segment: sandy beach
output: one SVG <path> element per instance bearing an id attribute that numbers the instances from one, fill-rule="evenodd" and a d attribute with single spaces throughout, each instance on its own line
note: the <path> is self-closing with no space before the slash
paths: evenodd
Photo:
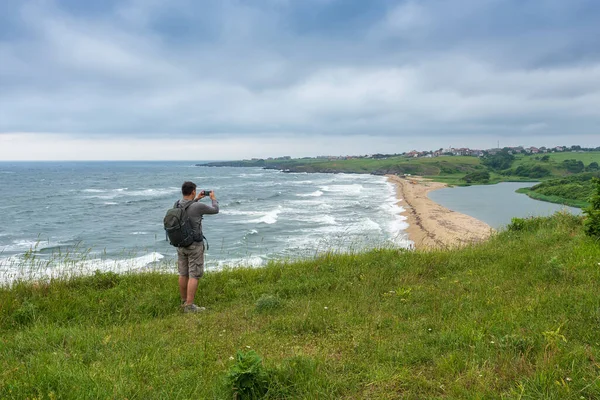
<path id="1" fill-rule="evenodd" d="M 427 197 L 427 192 L 448 186 L 443 183 L 435 182 L 416 176 L 411 176 L 404 178 L 393 175 L 387 175 L 389 181 L 395 184 L 397 188 L 398 205 L 404 208 L 409 226 L 407 230 L 410 240 L 414 242 L 416 249 L 449 248 L 457 247 L 467 244 L 484 240 L 488 238 L 492 232 L 492 228 L 483 222 L 470 216 L 450 210 L 434 202 Z"/>

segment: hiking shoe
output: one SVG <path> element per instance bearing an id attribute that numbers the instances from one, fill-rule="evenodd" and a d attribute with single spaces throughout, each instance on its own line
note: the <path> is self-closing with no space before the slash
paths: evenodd
<path id="1" fill-rule="evenodd" d="M 200 312 L 205 311 L 205 307 L 200 307 L 194 304 L 191 304 L 187 305 L 187 304 L 183 306 L 183 312 L 186 313 L 196 313 Z"/>

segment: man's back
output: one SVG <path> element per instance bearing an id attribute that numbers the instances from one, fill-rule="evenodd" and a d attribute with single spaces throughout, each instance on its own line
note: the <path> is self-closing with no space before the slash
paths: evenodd
<path id="1" fill-rule="evenodd" d="M 184 200 L 179 200 L 180 207 L 185 207 L 188 203 L 193 202 L 187 209 L 188 216 L 192 222 L 192 224 L 194 231 L 198 237 L 202 237 L 202 223 L 201 225 L 202 216 L 206 214 L 217 214 L 219 210 L 218 202 L 216 200 L 212 200 L 212 205 L 207 204 L 192 200 Z"/>

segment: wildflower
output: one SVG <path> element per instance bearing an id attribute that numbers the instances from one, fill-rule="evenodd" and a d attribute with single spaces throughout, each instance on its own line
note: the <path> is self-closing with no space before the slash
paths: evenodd
<path id="1" fill-rule="evenodd" d="M 230 355 L 229 360 L 234 360 L 235 359 L 232 355 L 231 357 Z"/>
<path id="2" fill-rule="evenodd" d="M 572 380 L 570 377 L 566 377 L 566 381 L 569 382 L 573 381 Z"/>
<path id="3" fill-rule="evenodd" d="M 326 306 L 323 308 L 326 310 L 329 308 Z"/>
<path id="4" fill-rule="evenodd" d="M 490 344 L 495 344 L 495 342 L 494 341 L 490 341 Z"/>

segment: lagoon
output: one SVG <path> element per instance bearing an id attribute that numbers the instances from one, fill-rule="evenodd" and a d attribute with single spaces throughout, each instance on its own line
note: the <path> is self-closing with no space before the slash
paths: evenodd
<path id="1" fill-rule="evenodd" d="M 577 215 L 582 213 L 581 209 L 532 199 L 524 194 L 514 192 L 520 188 L 532 186 L 536 183 L 528 182 L 504 182 L 493 185 L 483 185 L 445 188 L 430 192 L 428 196 L 432 200 L 451 210 L 472 216 L 486 223 L 495 229 L 508 225 L 513 217 L 548 216 L 558 211 L 565 210 Z"/>

